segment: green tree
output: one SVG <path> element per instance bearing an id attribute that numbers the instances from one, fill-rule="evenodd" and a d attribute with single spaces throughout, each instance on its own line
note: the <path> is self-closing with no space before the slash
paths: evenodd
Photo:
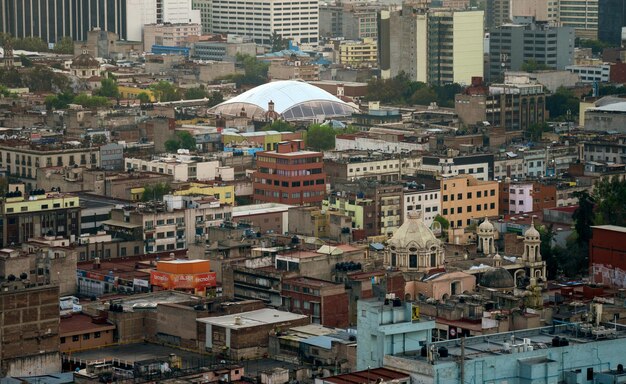
<path id="1" fill-rule="evenodd" d="M 22 54 L 20 56 L 19 55 L 20 61 L 23 67 L 28 68 L 34 67 L 33 66 L 33 61 L 24 55 Z"/>
<path id="2" fill-rule="evenodd" d="M 598 40 L 588 39 L 576 39 L 577 46 L 583 48 L 591 48 L 593 54 L 601 54 L 605 48 L 611 47 L 611 44 Z"/>
<path id="3" fill-rule="evenodd" d="M 174 101 L 180 100 L 181 98 L 176 87 L 174 87 L 172 83 L 165 81 L 159 81 L 159 82 L 150 86 L 150 88 L 153 92 L 157 100 L 161 102 Z"/>
<path id="4" fill-rule="evenodd" d="M 327 125 L 313 124 L 308 129 L 306 137 L 306 142 L 307 146 L 315 150 L 321 151 L 333 149 L 335 148 L 335 132 L 333 128 Z"/>
<path id="5" fill-rule="evenodd" d="M 163 183 L 158 183 L 154 184 L 149 184 L 144 187 L 144 191 L 142 195 L 142 201 L 162 200 L 163 196 L 170 193 L 171 189 L 169 184 Z"/>
<path id="6" fill-rule="evenodd" d="M 150 102 L 150 97 L 147 92 L 142 92 L 137 95 L 137 99 L 141 102 L 139 103 L 145 104 Z"/>
<path id="7" fill-rule="evenodd" d="M 443 230 L 448 230 L 450 226 L 450 224 L 448 220 L 444 217 L 438 214 L 433 220 L 438 222 L 440 223 Z"/>
<path id="8" fill-rule="evenodd" d="M 578 115 L 579 105 L 579 99 L 574 95 L 572 91 L 560 86 L 553 95 L 551 95 L 546 98 L 546 108 L 549 112 L 550 118 L 555 120 L 571 118 Z"/>
<path id="9" fill-rule="evenodd" d="M 411 97 L 411 103 L 419 105 L 429 105 L 433 102 L 437 100 L 437 95 L 433 89 L 429 87 L 424 86 L 416 91 Z"/>
<path id="10" fill-rule="evenodd" d="M 46 97 L 44 102 L 48 110 L 55 109 L 66 109 L 69 104 L 73 103 L 75 95 L 69 92 L 63 92 L 56 95 L 50 95 Z"/>
<path id="11" fill-rule="evenodd" d="M 105 78 L 101 80 L 101 87 L 94 92 L 94 95 L 106 97 L 111 98 L 119 98 L 120 94 L 117 82 L 113 79 L 109 78 Z"/>
<path id="12" fill-rule="evenodd" d="M 180 148 L 185 149 L 192 150 L 196 150 L 196 141 L 194 137 L 187 131 L 179 131 L 175 133 L 180 142 Z"/>
<path id="13" fill-rule="evenodd" d="M 99 96 L 91 96 L 84 94 L 79 94 L 74 98 L 73 103 L 78 104 L 86 108 L 94 108 L 105 107 L 110 105 L 109 99 L 107 97 Z"/>
<path id="14" fill-rule="evenodd" d="M 285 39 L 279 34 L 275 31 L 273 31 L 271 35 L 269 37 L 269 41 L 271 46 L 271 50 L 272 52 L 276 52 L 284 50 L 288 48 L 289 40 Z"/>
<path id="15" fill-rule="evenodd" d="M 268 76 L 269 64 L 258 60 L 256 57 L 245 54 L 237 54 L 236 59 L 236 64 L 244 69 L 244 76 L 240 76 L 234 78 L 238 84 L 253 85 L 259 85 L 267 82 Z"/>
<path id="16" fill-rule="evenodd" d="M 215 106 L 223 102 L 224 98 L 222 92 L 218 91 L 214 91 L 210 93 L 208 102 L 208 106 L 211 107 Z"/>
<path id="17" fill-rule="evenodd" d="M 46 42 L 42 39 L 38 37 L 26 37 L 19 39 L 13 39 L 13 49 L 20 50 L 24 50 L 34 52 L 48 52 L 48 46 Z"/>
<path id="18" fill-rule="evenodd" d="M 532 141 L 540 141 L 544 132 L 548 132 L 552 130 L 551 129 L 550 127 L 547 123 L 543 122 L 544 123 L 534 123 L 530 125 L 527 134 L 528 139 Z"/>
<path id="19" fill-rule="evenodd" d="M 54 45 L 53 52 L 60 54 L 74 54 L 74 42 L 71 37 L 67 36 L 64 36 Z"/>
<path id="20" fill-rule="evenodd" d="M 197 150 L 196 141 L 194 137 L 187 131 L 177 131 L 174 138 L 167 140 L 164 144 L 166 151 L 171 152 L 175 152 L 179 149 Z"/>
<path id="21" fill-rule="evenodd" d="M 268 131 L 289 132 L 293 132 L 295 129 L 295 127 L 287 122 L 283 120 L 276 120 L 269 124 L 267 124 L 261 129 L 264 131 Z"/>
<path id="22" fill-rule="evenodd" d="M 176 139 L 170 139 L 166 141 L 165 140 L 164 146 L 166 151 L 172 153 L 178 152 L 177 151 L 179 148 L 180 150 L 180 141 Z"/>
<path id="23" fill-rule="evenodd" d="M 185 91 L 185 99 L 187 100 L 191 100 L 202 99 L 206 97 L 206 93 L 204 89 L 200 87 L 195 87 L 197 88 L 190 88 Z"/>
<path id="24" fill-rule="evenodd" d="M 552 68 L 543 63 L 539 63 L 536 61 L 531 59 L 531 60 L 526 61 L 522 64 L 521 69 L 523 71 L 532 73 L 538 71 L 551 69 Z"/>
<path id="25" fill-rule="evenodd" d="M 103 134 L 95 134 L 91 139 L 92 143 L 100 145 L 108 143 L 107 142 L 107 137 Z"/>
<path id="26" fill-rule="evenodd" d="M 596 212 L 594 219 L 602 224 L 622 226 L 626 226 L 626 180 L 621 180 L 615 176 L 611 178 L 605 178 L 596 183 L 592 199 L 595 203 Z"/>

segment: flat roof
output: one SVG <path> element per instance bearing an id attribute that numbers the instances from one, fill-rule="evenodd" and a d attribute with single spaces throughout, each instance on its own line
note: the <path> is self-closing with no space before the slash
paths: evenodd
<path id="1" fill-rule="evenodd" d="M 81 314 L 72 314 L 71 317 L 61 318 L 59 328 L 59 333 L 62 337 L 64 335 L 81 334 L 87 331 L 92 332 L 111 330 L 115 329 L 114 325 L 107 323 L 98 324 L 93 322 L 93 318 L 87 315 Z"/>
<path id="2" fill-rule="evenodd" d="M 295 206 L 291 205 L 277 203 L 266 203 L 262 204 L 255 204 L 251 205 L 237 206 L 233 207 L 232 212 L 232 218 L 253 215 L 282 212 L 286 211 L 290 208 Z"/>
<path id="3" fill-rule="evenodd" d="M 521 345 L 525 342 L 535 350 L 552 348 L 552 341 L 556 336 L 566 339 L 570 345 L 581 345 L 591 342 L 605 340 L 600 338 L 593 332 L 604 332 L 605 337 L 610 340 L 626 338 L 626 326 L 618 325 L 615 331 L 613 324 L 606 324 L 598 330 L 589 324 L 577 323 L 570 323 L 566 325 L 552 326 L 470 337 L 465 338 L 465 349 L 464 356 L 466 360 L 479 359 L 489 356 L 495 356 L 509 354 L 513 360 L 515 354 L 525 351 L 513 349 L 513 345 Z M 437 350 L 442 347 L 448 348 L 448 357 L 438 357 L 433 364 L 457 361 L 461 355 L 461 339 L 453 339 L 429 344 Z M 421 356 L 420 350 L 408 352 L 396 355 L 414 360 L 427 361 L 426 357 Z"/>
<path id="4" fill-rule="evenodd" d="M 219 326 L 231 329 L 239 329 L 283 322 L 304 319 L 309 317 L 307 316 L 268 308 L 253 311 L 223 316 L 202 318 L 197 319 L 198 322 Z M 240 318 L 240 324 L 235 324 L 236 318 Z"/>
<path id="5" fill-rule="evenodd" d="M 619 226 L 613 225 L 601 225 L 597 226 L 590 226 L 593 228 L 617 232 L 626 233 L 626 227 Z"/>
<path id="6" fill-rule="evenodd" d="M 375 368 L 366 370 L 353 372 L 351 373 L 327 377 L 320 379 L 324 382 L 338 384 L 354 384 L 377 383 L 379 378 L 385 382 L 410 377 L 410 375 L 405 373 L 400 372 L 386 368 Z"/>

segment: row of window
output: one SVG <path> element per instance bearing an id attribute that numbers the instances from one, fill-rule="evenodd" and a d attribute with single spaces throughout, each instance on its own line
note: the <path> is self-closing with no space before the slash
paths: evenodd
<path id="1" fill-rule="evenodd" d="M 462 214 L 463 212 L 463 207 L 457 207 L 455 212 L 455 208 L 454 207 L 449 209 L 445 208 L 443 210 L 443 214 L 444 216 L 448 215 L 448 211 L 450 215 L 458 214 Z M 495 209 L 495 203 L 490 203 L 478 204 L 474 207 L 476 207 L 476 211 L 486 210 L 491 209 Z M 469 206 L 466 206 L 466 211 L 467 213 L 471 213 L 473 208 L 471 205 L 467 205 Z"/>
<path id="2" fill-rule="evenodd" d="M 86 333 L 82 335 L 82 339 L 85 340 L 89 340 L 93 337 L 95 339 L 101 338 L 101 332 L 94 332 L 93 334 L 91 333 Z M 73 335 L 72 338 L 72 342 L 77 342 L 81 339 L 80 338 L 81 335 Z M 61 336 L 60 341 L 61 344 L 65 344 L 67 341 L 67 337 L 62 337 Z M 109 330 L 104 332 L 109 333 Z"/>
<path id="3" fill-rule="evenodd" d="M 446 202 L 450 200 L 451 201 L 455 201 L 455 195 L 457 201 L 463 200 L 463 193 L 456 193 L 458 194 L 443 195 L 443 201 Z M 476 191 L 476 198 L 486 197 L 489 196 L 495 196 L 495 189 L 491 189 L 491 190 L 480 191 Z M 467 199 L 472 199 L 473 197 L 473 193 L 471 192 L 467 192 L 466 197 L 467 195 Z M 447 184 L 445 184 L 443 189 L 447 189 Z"/>

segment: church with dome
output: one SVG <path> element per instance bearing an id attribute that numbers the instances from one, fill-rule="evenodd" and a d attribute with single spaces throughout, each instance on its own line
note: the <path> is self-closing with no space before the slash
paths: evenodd
<path id="1" fill-rule="evenodd" d="M 424 222 L 417 212 L 412 212 L 387 242 L 387 246 L 384 255 L 384 262 L 385 266 L 392 267 L 404 272 L 426 272 L 435 268 L 443 268 L 445 259 L 443 242 L 437 238 L 429 227 Z"/>

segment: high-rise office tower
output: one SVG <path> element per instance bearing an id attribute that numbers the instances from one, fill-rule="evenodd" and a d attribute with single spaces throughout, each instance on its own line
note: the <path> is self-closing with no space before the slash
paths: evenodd
<path id="1" fill-rule="evenodd" d="M 405 4 L 401 11 L 381 11 L 379 15 L 379 61 L 382 78 L 396 77 L 400 72 L 405 72 L 411 80 L 438 84 L 459 83 L 469 85 L 473 76 L 483 76 L 483 42 L 483 11 L 448 10 L 415 8 Z"/>
<path id="2" fill-rule="evenodd" d="M 510 22 L 511 16 L 511 0 L 486 0 L 485 7 L 485 22 L 486 28 L 491 28 L 499 26 L 508 22 Z"/>
<path id="3" fill-rule="evenodd" d="M 598 23 L 598 0 L 560 0 L 558 6 L 558 17 L 560 26 L 575 28 L 575 33 L 576 37 L 591 39 L 597 39 Z"/>
<path id="4" fill-rule="evenodd" d="M 292 40 L 297 43 L 317 45 L 319 34 L 319 0 L 295 0 L 291 1 L 279 0 L 213 0 L 211 10 L 211 33 L 230 33 L 252 38 L 256 43 L 268 44 L 270 35 L 275 32 L 284 38 Z"/>
<path id="5" fill-rule="evenodd" d="M 127 0 L 0 0 L 0 32 L 7 33 L 19 38 L 32 36 L 41 37 L 45 42 L 55 43 L 65 36 L 69 36 L 76 40 L 86 40 L 88 31 L 95 27 L 117 33 L 123 39 L 127 39 Z"/>
<path id="6" fill-rule="evenodd" d="M 143 25 L 158 23 L 200 23 L 200 11 L 192 10 L 191 0 L 0 0 L 0 32 L 8 33 L 15 37 L 21 38 L 30 36 L 41 37 L 45 42 L 54 43 L 66 35 L 77 41 L 87 40 L 87 32 L 96 28 L 116 33 L 122 40 L 141 41 Z"/>
<path id="7" fill-rule="evenodd" d="M 622 38 L 622 27 L 626 26 L 626 0 L 598 0 L 598 39 L 616 46 L 620 46 Z"/>

